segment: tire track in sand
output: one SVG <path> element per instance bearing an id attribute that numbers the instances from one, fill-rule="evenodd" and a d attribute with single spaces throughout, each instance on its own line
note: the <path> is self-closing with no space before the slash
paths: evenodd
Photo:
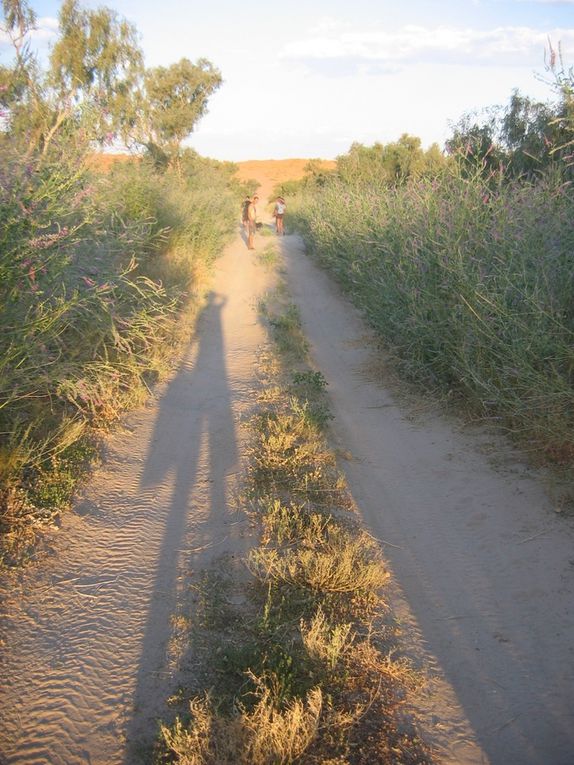
<path id="1" fill-rule="evenodd" d="M 494 468 L 481 450 L 481 436 L 438 416 L 410 417 L 372 371 L 376 345 L 361 318 L 329 278 L 305 256 L 302 241 L 290 236 L 284 243 L 284 260 L 291 291 L 300 311 L 314 362 L 328 380 L 337 438 L 352 457 L 341 464 L 366 526 L 383 544 L 393 577 L 392 607 L 405 626 L 405 641 L 411 640 L 421 664 L 436 676 L 431 689 L 419 702 L 428 737 L 437 746 L 445 762 L 461 765 L 488 763 L 492 765 L 572 765 L 574 758 L 574 530 L 571 518 L 558 518 L 541 484 L 512 452 L 508 464 Z M 496 450 L 508 458 L 509 449 L 499 440 Z"/>
<path id="2" fill-rule="evenodd" d="M 34 765 L 114 764 L 139 762 L 138 751 L 153 739 L 164 703 L 177 681 L 173 618 L 190 585 L 190 571 L 200 572 L 214 555 L 241 550 L 246 545 L 245 524 L 230 504 L 235 474 L 240 470 L 241 420 L 252 405 L 254 385 L 253 357 L 265 336 L 256 318 L 255 299 L 268 288 L 269 275 L 250 258 L 239 236 L 217 264 L 212 290 L 199 322 L 197 336 L 169 381 L 161 386 L 147 406 L 125 418 L 124 428 L 110 439 L 104 465 L 96 471 L 76 505 L 76 513 L 66 516 L 63 530 L 54 536 L 52 553 L 40 565 L 24 570 L 2 584 L 2 647 L 0 703 L 0 758 L 4 763 Z"/>

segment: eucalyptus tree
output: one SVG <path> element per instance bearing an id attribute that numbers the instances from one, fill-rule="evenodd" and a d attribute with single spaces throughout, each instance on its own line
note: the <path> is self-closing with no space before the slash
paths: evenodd
<path id="1" fill-rule="evenodd" d="M 48 145 L 54 133 L 68 120 L 82 125 L 91 140 L 104 143 L 117 135 L 126 136 L 135 119 L 133 95 L 143 76 L 143 56 L 139 46 L 135 27 L 112 10 L 104 7 L 88 11 L 79 5 L 78 0 L 64 0 L 59 17 L 59 36 L 51 52 L 48 82 L 52 113 L 51 125 L 43 137 L 44 151 Z"/>
<path id="2" fill-rule="evenodd" d="M 3 18 L 0 29 L 11 43 L 15 54 L 13 63 L 0 65 L 0 105 L 3 111 L 3 133 L 18 132 L 18 126 L 31 126 L 30 117 L 31 105 L 37 98 L 38 83 L 38 70 L 35 58 L 30 49 L 30 34 L 36 25 L 36 15 L 25 0 L 2 0 Z"/>
<path id="3" fill-rule="evenodd" d="M 109 8 L 86 9 L 76 0 L 64 0 L 60 9 L 58 34 L 51 50 L 46 70 L 42 71 L 30 48 L 31 34 L 35 27 L 36 17 L 27 0 L 2 0 L 4 33 L 12 40 L 16 60 L 10 65 L 0 66 L 0 105 L 5 111 L 3 137 L 28 145 L 24 153 L 45 156 L 56 142 L 85 149 L 119 140 L 128 146 L 146 147 L 150 154 L 166 164 L 179 162 L 182 141 L 188 137 L 207 110 L 208 99 L 222 84 L 221 72 L 209 61 L 202 57 L 194 63 L 185 57 L 175 64 L 146 69 L 135 26 Z"/>
<path id="4" fill-rule="evenodd" d="M 36 24 L 36 16 L 26 0 L 3 0 L 3 28 L 12 41 L 15 52 L 15 63 L 0 68 L 0 98 L 8 111 L 7 130 L 11 137 L 28 140 L 28 153 L 39 152 L 45 156 L 57 135 L 75 133 L 86 146 L 91 142 L 104 143 L 115 134 L 126 134 L 129 125 L 134 123 L 133 94 L 143 74 L 143 57 L 139 47 L 135 27 L 107 7 L 87 11 L 75 0 L 65 0 L 60 9 L 58 36 L 50 54 L 47 71 L 41 70 L 35 57 L 30 51 L 30 38 Z"/>
<path id="5" fill-rule="evenodd" d="M 167 67 L 161 66 L 145 70 L 143 96 L 141 104 L 140 141 L 153 156 L 165 156 L 169 161 L 177 163 L 182 143 L 193 131 L 197 123 L 206 112 L 209 98 L 222 84 L 221 72 L 207 59 L 201 58 L 194 63 L 185 57 L 181 60 Z"/>

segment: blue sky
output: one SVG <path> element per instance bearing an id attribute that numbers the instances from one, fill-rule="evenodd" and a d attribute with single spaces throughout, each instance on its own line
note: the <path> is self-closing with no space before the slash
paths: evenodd
<path id="1" fill-rule="evenodd" d="M 396 140 L 404 131 L 421 137 L 425 147 L 434 141 L 443 144 L 450 127 L 464 112 L 507 102 L 513 88 L 543 101 L 553 97 L 544 68 L 544 50 L 548 36 L 556 46 L 561 41 L 566 64 L 574 65 L 574 0 L 426 0 L 377 0 L 305 0 L 254 2 L 250 0 L 206 0 L 184 3 L 177 0 L 115 0 L 83 3 L 88 6 L 107 5 L 132 21 L 139 31 L 147 65 L 167 65 L 184 56 L 194 60 L 203 55 L 221 69 L 225 83 L 211 99 L 209 111 L 188 142 L 203 155 L 232 160 L 293 157 L 333 157 L 346 151 L 354 140 L 367 144 Z M 60 3 L 52 0 L 30 0 L 41 21 L 38 44 L 49 45 Z"/>

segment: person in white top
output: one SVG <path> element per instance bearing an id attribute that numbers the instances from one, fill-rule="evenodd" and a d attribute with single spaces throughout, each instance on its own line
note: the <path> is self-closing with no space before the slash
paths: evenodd
<path id="1" fill-rule="evenodd" d="M 284 215 L 286 208 L 285 200 L 279 196 L 276 200 L 274 211 L 274 215 L 276 223 L 276 233 L 280 235 L 285 235 L 284 226 Z"/>

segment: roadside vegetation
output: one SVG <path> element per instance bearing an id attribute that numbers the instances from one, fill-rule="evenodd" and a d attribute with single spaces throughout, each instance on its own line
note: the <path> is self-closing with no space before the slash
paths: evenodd
<path id="1" fill-rule="evenodd" d="M 405 135 L 395 144 L 368 146 L 354 145 L 346 155 L 339 157 L 335 172 L 315 177 L 308 173 L 289 205 L 311 253 L 332 272 L 371 322 L 407 378 L 457 402 L 474 417 L 502 425 L 532 456 L 570 467 L 574 462 L 574 227 L 574 153 L 574 75 L 550 52 L 557 98 L 554 104 L 535 103 L 515 92 L 506 108 L 491 111 L 483 118 L 470 114 L 455 127 L 444 155 L 433 148 L 423 153 L 418 140 Z"/>
<path id="2" fill-rule="evenodd" d="M 208 96 L 217 88 L 221 75 L 206 61 L 181 63 L 171 71 L 145 71 L 133 28 L 106 8 L 88 11 L 72 0 L 62 4 L 59 35 L 45 70 L 28 46 L 36 15 L 25 2 L 3 0 L 3 28 L 14 43 L 13 61 L 0 67 L 0 102 L 2 109 L 0 145 L 0 561 L 5 564 L 19 563 L 31 554 L 38 531 L 58 522 L 59 512 L 68 506 L 77 480 L 97 455 L 98 436 L 125 408 L 141 402 L 151 385 L 166 372 L 175 347 L 189 335 L 200 298 L 202 276 L 227 239 L 236 201 L 244 191 L 232 181 L 234 166 L 204 160 L 178 144 L 205 110 Z M 141 150 L 131 160 L 114 163 L 109 172 L 98 172 L 97 150 L 118 139 L 129 140 Z M 188 87 L 193 108 L 167 124 L 170 91 L 179 85 Z"/>
<path id="3" fill-rule="evenodd" d="M 414 671 L 395 652 L 396 630 L 381 598 L 388 577 L 378 544 L 362 529 L 353 512 L 353 504 L 325 438 L 330 416 L 323 375 L 309 367 L 297 310 L 280 288 L 262 306 L 275 346 L 260 357 L 261 390 L 253 421 L 244 503 L 260 533 L 260 541 L 242 562 L 243 576 L 220 569 L 204 586 L 204 613 L 196 616 L 195 654 L 210 656 L 203 680 L 208 691 L 177 697 L 180 711 L 173 723 L 162 725 L 157 762 L 200 765 L 267 765 L 283 763 L 352 764 L 429 763 L 432 759 L 408 719 L 407 691 L 418 683 Z M 237 599 L 237 580 L 245 597 Z"/>

